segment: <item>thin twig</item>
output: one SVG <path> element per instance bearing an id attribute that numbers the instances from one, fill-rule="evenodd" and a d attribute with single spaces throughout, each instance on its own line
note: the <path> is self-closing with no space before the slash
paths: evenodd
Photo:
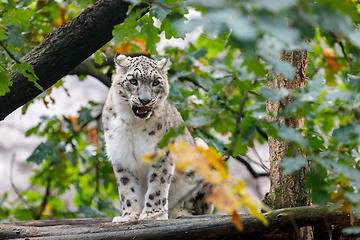
<path id="1" fill-rule="evenodd" d="M 352 63 L 350 59 L 346 53 L 344 47 L 343 43 L 340 41 L 338 42 L 342 50 L 342 52 L 344 56 L 348 63 L 349 63 L 350 67 L 352 66 Z"/>
<path id="2" fill-rule="evenodd" d="M 326 216 L 324 216 L 324 221 L 328 232 L 329 240 L 330 240 L 334 239 L 332 237 L 332 232 L 330 228 L 330 226 Z"/>
<path id="3" fill-rule="evenodd" d="M 6 69 L 2 64 L 0 61 L 0 66 L 2 67 L 5 72 L 6 70 Z"/>
<path id="4" fill-rule="evenodd" d="M 295 221 L 293 216 L 289 216 L 290 218 L 290 220 L 294 228 L 294 230 L 298 236 L 298 238 L 302 240 L 300 230 L 296 222 L 297 221 Z"/>
<path id="5" fill-rule="evenodd" d="M 264 131 L 259 127 L 257 125 L 256 129 L 259 134 L 267 141 L 268 141 L 268 136 L 265 131 Z"/>
<path id="6" fill-rule="evenodd" d="M 28 206 L 31 211 L 32 211 L 34 215 L 38 215 L 40 213 L 34 207 L 30 205 L 30 204 L 22 195 L 15 185 L 13 181 L 13 169 L 15 158 L 15 152 L 12 157 L 10 168 L 10 179 L 11 185 L 14 191 L 17 195 L 20 200 L 27 206 Z"/>
<path id="7" fill-rule="evenodd" d="M 10 57 L 11 58 L 17 63 L 20 64 L 21 62 L 9 51 L 3 43 L 4 42 L 0 41 L 0 45 L 7 53 Z"/>
<path id="8" fill-rule="evenodd" d="M 45 209 L 46 205 L 49 202 L 47 201 L 50 195 L 50 189 L 51 179 L 49 174 L 48 179 L 46 189 L 42 202 L 40 209 L 40 210 L 34 219 L 37 220 L 39 220 L 40 219 L 42 214 Z"/>
<path id="9" fill-rule="evenodd" d="M 231 156 L 237 143 L 237 139 L 238 135 L 240 132 L 239 127 L 241 123 L 242 116 L 242 112 L 244 107 L 245 102 L 247 98 L 248 91 L 246 89 L 243 94 L 243 98 L 242 99 L 239 108 L 239 112 L 238 110 L 237 115 L 236 122 L 235 131 L 233 135 L 233 139 L 231 147 L 230 147 L 226 153 L 226 154 L 228 157 Z"/>
<path id="10" fill-rule="evenodd" d="M 88 204 L 91 204 L 92 200 L 95 198 L 99 191 L 98 188 L 99 190 L 99 162 L 98 162 L 93 166 L 95 169 L 95 180 L 96 184 L 95 189 L 93 193 L 88 202 Z"/>
<path id="11" fill-rule="evenodd" d="M 270 173 L 269 172 L 263 173 L 257 173 L 245 159 L 238 155 L 238 156 L 235 157 L 237 160 L 244 164 L 247 169 L 251 174 L 254 178 L 265 177 L 269 177 L 270 175 Z"/>
<path id="12" fill-rule="evenodd" d="M 270 173 L 270 171 L 267 167 L 263 162 L 263 159 L 262 159 L 257 151 L 255 145 L 252 149 L 257 157 L 260 163 L 260 165 L 266 172 Z"/>
<path id="13" fill-rule="evenodd" d="M 240 156 L 237 156 L 236 159 L 238 160 L 245 165 L 245 166 L 249 171 L 254 178 L 263 177 L 267 176 L 266 177 L 270 176 L 270 174 L 268 169 L 265 165 L 265 169 L 264 166 L 256 161 L 255 161 L 251 159 L 247 156 L 248 159 L 255 164 L 256 164 L 263 168 L 266 172 L 267 173 L 257 173 L 252 167 L 249 163 L 249 162 L 244 159 Z M 202 129 L 197 129 L 201 132 L 209 138 L 215 139 L 214 138 L 216 137 L 214 137 Z M 223 145 L 222 145 L 224 149 L 225 152 L 228 152 L 228 148 L 227 148 Z"/>

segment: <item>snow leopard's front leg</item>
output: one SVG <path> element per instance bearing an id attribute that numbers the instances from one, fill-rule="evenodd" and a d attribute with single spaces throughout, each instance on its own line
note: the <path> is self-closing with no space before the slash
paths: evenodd
<path id="1" fill-rule="evenodd" d="M 114 164 L 113 166 L 116 179 L 117 179 L 118 188 L 121 204 L 122 212 L 122 216 L 118 216 L 114 217 L 113 222 L 122 222 L 129 221 L 138 220 L 141 211 L 139 195 L 141 194 L 139 179 L 126 169 L 121 167 L 120 165 Z"/>
<path id="2" fill-rule="evenodd" d="M 150 167 L 148 178 L 148 188 L 145 197 L 145 205 L 139 218 L 139 220 L 155 220 L 168 219 L 168 203 L 169 191 L 173 174 L 175 167 L 173 160 L 169 155 L 169 153 L 167 153 L 161 163 L 160 167 L 155 164 Z"/>

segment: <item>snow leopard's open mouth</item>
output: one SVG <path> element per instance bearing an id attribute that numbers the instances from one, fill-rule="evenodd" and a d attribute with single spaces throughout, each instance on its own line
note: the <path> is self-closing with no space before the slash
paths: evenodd
<path id="1" fill-rule="evenodd" d="M 151 112 L 153 107 L 140 107 L 134 106 L 133 105 L 132 110 L 135 116 L 142 118 L 146 118 L 150 113 Z"/>

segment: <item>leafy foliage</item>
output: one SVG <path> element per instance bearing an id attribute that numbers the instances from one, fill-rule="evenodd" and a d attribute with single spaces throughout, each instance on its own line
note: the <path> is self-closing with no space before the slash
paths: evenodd
<path id="1" fill-rule="evenodd" d="M 127 20 L 113 29 L 114 40 L 118 47 L 108 44 L 100 50 L 110 56 L 116 52 L 150 54 L 159 59 L 156 46 L 162 33 L 166 39 L 183 38 L 192 31 L 201 31 L 201 35 L 184 49 L 173 47 L 165 48 L 165 54 L 172 62 L 169 78 L 171 83 L 170 100 L 180 112 L 193 136 L 200 137 L 226 157 L 244 155 L 255 141 L 265 142 L 267 135 L 289 142 L 288 155 L 281 165 L 285 173 L 291 173 L 298 170 L 310 161 L 312 171 L 307 176 L 307 187 L 312 189 L 311 196 L 314 203 L 323 206 L 331 202 L 345 210 L 360 214 L 359 196 L 360 180 L 359 168 L 360 114 L 359 110 L 360 94 L 359 60 L 360 54 L 359 6 L 356 1 L 331 0 L 309 1 L 279 0 L 205 1 L 158 0 L 145 9 L 129 7 Z M 105 160 L 100 124 L 94 113 L 100 105 L 95 103 L 89 108 L 80 109 L 78 117 L 46 118 L 28 133 L 46 137 L 47 141 L 38 146 L 28 161 L 40 167 L 31 180 L 32 184 L 44 186 L 50 193 L 46 198 L 38 192 L 28 191 L 22 195 L 32 207 L 22 204 L 1 209 L 0 214 L 8 218 L 28 219 L 35 216 L 49 217 L 91 216 L 114 213 L 111 202 L 116 196 L 116 187 L 111 168 Z M 9 1 L 1 4 L 0 40 L 2 44 L 0 83 L 0 95 L 8 92 L 10 74 L 6 69 L 25 53 L 35 46 L 52 30 L 77 15 L 82 7 L 91 2 L 83 1 L 73 2 L 65 8 L 54 1 L 29 1 L 17 2 Z M 266 84 L 274 79 L 267 72 L 272 71 L 290 79 L 294 78 L 295 70 L 291 63 L 279 61 L 282 51 L 308 50 L 307 84 L 304 88 L 268 90 Z M 278 101 L 290 95 L 293 101 L 285 106 L 278 117 L 304 119 L 305 125 L 304 129 L 296 129 L 266 120 L 273 114 L 266 112 L 266 101 Z M 74 201 L 77 211 L 71 213 L 62 203 L 61 196 L 72 185 L 77 191 Z M 232 132 L 227 145 L 215 136 Z M 169 134 L 160 147 L 165 147 L 167 140 L 181 132 L 178 128 Z M 201 18 L 190 18 L 189 8 L 201 14 Z M 101 70 L 109 74 L 114 66 L 108 67 L 104 62 Z M 96 128 L 88 128 L 88 122 L 95 122 Z M 0 202 L 2 207 L 6 202 L 6 194 Z M 298 149 L 307 156 L 298 156 Z M 95 53 L 96 60 L 99 64 L 99 53 Z M 33 207 L 42 214 L 34 214 Z M 130 1 L 135 4 L 148 1 Z M 234 222 L 240 223 L 234 213 Z M 42 208 L 44 201 L 50 206 Z M 236 186 L 241 188 L 243 183 L 239 182 Z M 228 192 L 225 187 L 218 190 Z"/>
<path id="2" fill-rule="evenodd" d="M 16 2 L 12 0 L 8 1 L 2 1 L 0 4 L 0 47 L 1 51 L 0 60 L 0 97 L 9 92 L 9 88 L 12 84 L 10 81 L 10 74 L 14 72 L 18 72 L 22 74 L 37 87 L 43 91 L 42 87 L 36 83 L 37 78 L 33 70 L 33 67 L 27 63 L 20 62 L 20 58 L 36 46 L 52 31 L 79 14 L 81 9 L 77 6 L 70 6 L 68 11 L 61 5 L 54 1 L 20 1 Z M 90 5 L 94 1 L 88 1 Z"/>

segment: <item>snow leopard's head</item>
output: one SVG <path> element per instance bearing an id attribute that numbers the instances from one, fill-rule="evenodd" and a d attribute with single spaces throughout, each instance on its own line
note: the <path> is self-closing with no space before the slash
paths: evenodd
<path id="1" fill-rule="evenodd" d="M 167 75 L 167 72 L 171 63 L 168 58 L 158 61 L 142 56 L 132 58 L 121 54 L 116 54 L 115 56 L 116 76 L 113 82 L 113 87 L 122 99 L 120 100 L 125 100 L 130 106 L 135 117 L 143 119 L 146 119 L 150 117 L 154 108 L 158 104 L 162 102 L 167 98 L 169 91 L 169 87 Z"/>

